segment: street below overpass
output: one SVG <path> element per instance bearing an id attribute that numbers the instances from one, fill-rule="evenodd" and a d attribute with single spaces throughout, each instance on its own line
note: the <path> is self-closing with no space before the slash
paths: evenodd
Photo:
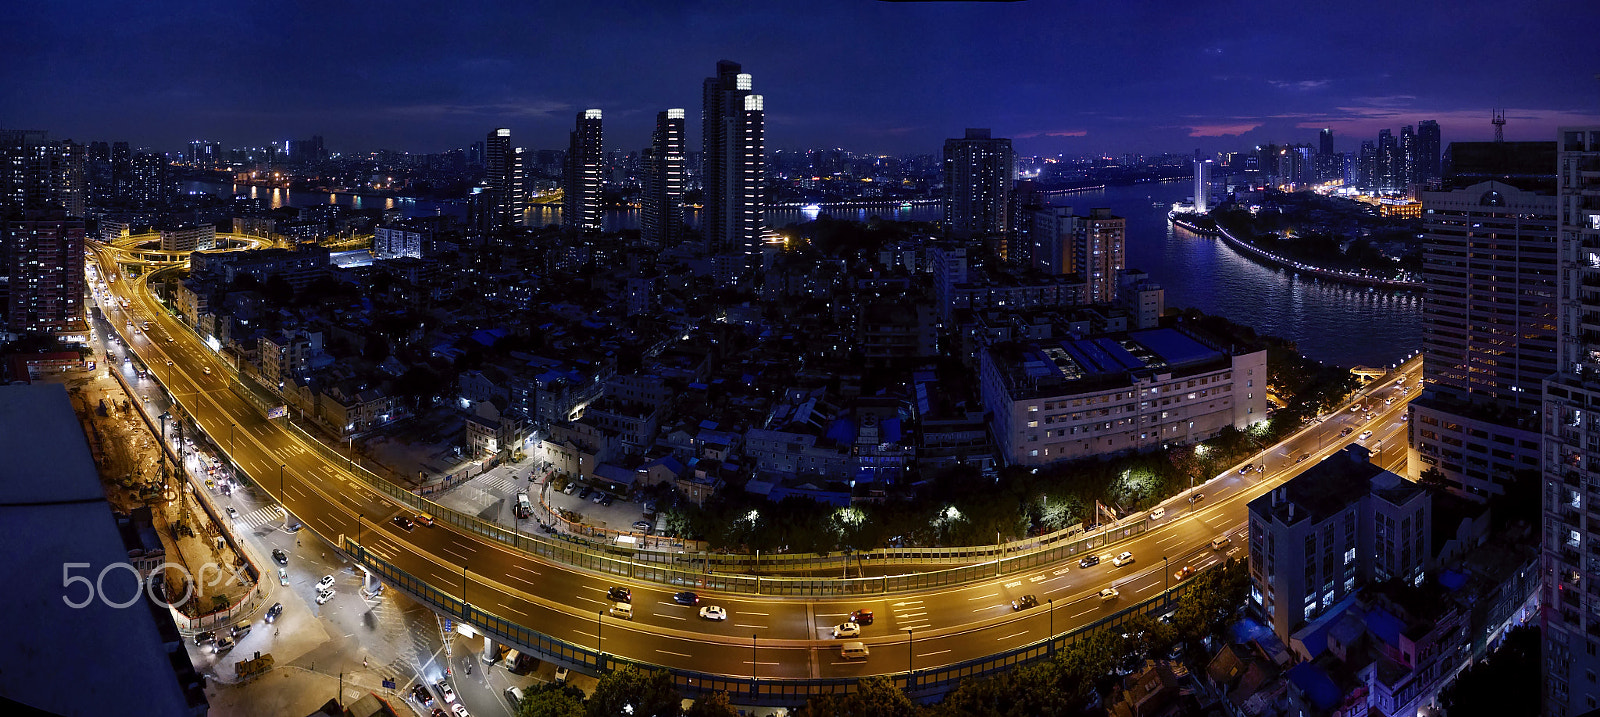
<path id="1" fill-rule="evenodd" d="M 1081 569 L 1076 560 L 969 584 L 915 593 L 864 595 L 857 599 L 770 597 L 700 592 L 700 604 L 725 607 L 727 621 L 702 620 L 697 609 L 673 601 L 674 587 L 640 583 L 549 562 L 476 534 L 443 525 L 405 530 L 391 521 L 412 512 L 373 490 L 323 450 L 304 443 L 297 432 L 268 419 L 230 388 L 232 369 L 149 295 L 146 275 L 109 284 L 111 293 L 130 302 L 125 310 L 103 301 L 115 326 L 152 322 L 149 331 L 124 333 L 131 347 L 204 432 L 259 486 L 282 500 L 291 513 L 324 539 L 339 544 L 342 536 L 355 540 L 391 564 L 476 607 L 568 643 L 643 662 L 731 676 L 767 678 L 854 677 L 936 667 L 1003 652 L 1081 627 L 1160 593 L 1172 583 L 1172 573 L 1186 566 L 1199 570 L 1243 553 L 1247 502 L 1356 440 L 1363 430 L 1374 431 L 1363 443 L 1377 448 L 1375 461 L 1392 469 L 1405 460 L 1405 403 L 1417 393 L 1400 394 L 1393 381 L 1402 375 L 1412 387 L 1421 374 L 1417 359 L 1369 390 L 1371 411 L 1340 410 L 1255 459 L 1265 472 L 1233 470 L 1198 489 L 1205 497 L 1191 505 L 1181 498 L 1169 502 L 1157 527 L 1097 551 L 1101 564 Z M 830 629 L 858 609 L 874 610 L 877 620 L 859 638 L 872 649 L 867 660 L 842 660 Z M 632 621 L 607 616 L 607 588 L 630 587 L 634 613 Z M 1013 612 L 1010 602 L 1027 594 L 1037 595 L 1040 607 Z M 1135 555 L 1134 564 L 1114 568 L 1110 558 L 1127 550 Z M 1212 551 L 1210 541 L 1225 534 L 1234 537 L 1226 551 Z M 1103 587 L 1116 587 L 1121 596 L 1103 601 L 1098 594 Z"/>

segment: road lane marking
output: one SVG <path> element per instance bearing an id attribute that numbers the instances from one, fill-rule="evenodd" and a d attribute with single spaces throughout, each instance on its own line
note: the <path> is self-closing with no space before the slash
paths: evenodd
<path id="1" fill-rule="evenodd" d="M 757 662 L 753 663 L 750 661 L 743 661 L 742 664 L 754 664 L 760 666 L 775 666 L 781 664 L 776 662 Z"/>
<path id="2" fill-rule="evenodd" d="M 980 612 L 986 610 L 991 610 L 996 608 L 1007 607 L 1003 605 L 994 605 L 978 608 L 971 611 L 974 612 Z"/>
<path id="3" fill-rule="evenodd" d="M 735 614 L 751 615 L 764 616 L 769 616 L 769 613 L 755 612 L 735 611 Z"/>
<path id="4" fill-rule="evenodd" d="M 894 603 L 890 607 L 897 608 L 922 604 L 923 600 L 914 600 L 912 601 L 905 601 Z"/>
<path id="5" fill-rule="evenodd" d="M 603 605 L 608 605 L 612 603 L 605 601 L 597 600 L 590 598 L 579 596 L 575 596 L 577 599 Z"/>
<path id="6" fill-rule="evenodd" d="M 1024 631 L 1018 632 L 1013 634 L 998 638 L 996 638 L 996 641 L 1003 641 L 1011 639 L 1028 633 L 1029 631 Z"/>
<path id="7" fill-rule="evenodd" d="M 999 596 L 998 592 L 989 594 L 975 597 L 968 598 L 969 601 L 972 601 L 997 597 Z"/>
<path id="8" fill-rule="evenodd" d="M 448 546 L 441 546 L 441 550 L 454 556 L 464 561 L 470 560 L 469 556 L 460 553 L 453 550 Z"/>
<path id="9" fill-rule="evenodd" d="M 1005 588 L 1013 588 L 1020 587 L 1023 582 L 1019 580 L 1005 583 Z"/>
<path id="10" fill-rule="evenodd" d="M 769 626 L 763 625 L 737 624 L 734 625 L 737 627 L 749 628 L 762 629 L 769 629 Z"/>
<path id="11" fill-rule="evenodd" d="M 1098 608 L 1092 607 L 1089 609 L 1072 615 L 1071 618 L 1076 618 L 1093 612 Z"/>
<path id="12" fill-rule="evenodd" d="M 1037 583 L 1046 579 L 1045 576 L 1039 575 L 1037 576 L 1031 576 L 1028 578 L 1029 582 Z"/>
<path id="13" fill-rule="evenodd" d="M 1065 576 L 1069 572 L 1069 568 L 1064 567 L 1054 571 L 1051 573 L 1056 576 Z"/>
<path id="14" fill-rule="evenodd" d="M 916 617 L 921 616 L 928 614 L 926 610 L 921 612 L 898 614 L 894 615 L 898 618 L 903 620 Z"/>
<path id="15" fill-rule="evenodd" d="M 929 657 L 937 655 L 951 652 L 950 648 L 945 650 L 943 650 L 925 653 L 918 653 L 917 656 L 922 657 Z"/>
<path id="16" fill-rule="evenodd" d="M 678 619 L 685 622 L 686 618 L 681 616 L 672 615 L 657 613 L 657 616 L 662 617 L 674 619 Z"/>
<path id="17" fill-rule="evenodd" d="M 596 638 L 596 634 L 589 633 L 579 630 L 572 630 L 577 634 L 583 635 L 592 638 Z"/>

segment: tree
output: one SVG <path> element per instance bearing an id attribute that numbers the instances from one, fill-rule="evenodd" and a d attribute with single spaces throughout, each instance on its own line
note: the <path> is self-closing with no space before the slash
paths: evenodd
<path id="1" fill-rule="evenodd" d="M 588 700 L 587 713 L 590 717 L 676 717 L 682 699 L 665 671 L 642 669 L 632 665 L 627 665 L 602 677 Z"/>
<path id="2" fill-rule="evenodd" d="M 719 691 L 696 699 L 689 709 L 684 713 L 685 717 L 738 717 L 738 711 L 732 707 L 727 693 Z"/>
<path id="3" fill-rule="evenodd" d="M 582 691 L 569 685 L 554 683 L 547 683 L 539 687 L 529 688 L 517 708 L 516 717 L 585 717 L 586 713 Z"/>
<path id="4" fill-rule="evenodd" d="M 796 714 L 800 717 L 917 717 L 924 711 L 915 703 L 887 676 L 873 676 L 858 680 L 856 693 L 823 695 L 811 698 Z"/>

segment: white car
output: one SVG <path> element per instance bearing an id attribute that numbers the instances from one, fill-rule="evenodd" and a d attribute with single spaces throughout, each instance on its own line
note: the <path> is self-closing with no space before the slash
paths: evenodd
<path id="1" fill-rule="evenodd" d="M 326 589 L 331 589 L 336 581 L 332 575 L 325 575 L 315 586 L 316 590 L 320 592 Z"/>
<path id="2" fill-rule="evenodd" d="M 700 609 L 699 614 L 701 618 L 709 620 L 719 621 L 723 621 L 727 619 L 727 613 L 725 609 L 719 606 L 705 606 Z"/>
<path id="3" fill-rule="evenodd" d="M 1373 433 L 1371 430 L 1367 430 L 1358 435 L 1358 441 L 1364 441 L 1371 437 Z"/>
<path id="4" fill-rule="evenodd" d="M 225 508 L 227 513 L 231 519 L 237 520 L 238 516 L 237 510 L 233 506 L 229 506 Z"/>
<path id="5" fill-rule="evenodd" d="M 289 579 L 286 568 L 278 568 L 278 577 L 281 585 L 286 586 L 289 584 Z"/>
<path id="6" fill-rule="evenodd" d="M 555 672 L 554 678 L 557 683 L 565 683 L 569 676 L 569 669 L 565 667 L 558 667 Z"/>
<path id="7" fill-rule="evenodd" d="M 465 706 L 460 703 L 454 703 L 451 708 L 453 713 L 456 717 L 470 717 L 470 714 Z"/>
<path id="8" fill-rule="evenodd" d="M 1103 600 L 1112 600 L 1118 598 L 1120 594 L 1118 590 L 1110 587 L 1103 589 L 1099 592 L 1099 597 Z"/>
<path id="9" fill-rule="evenodd" d="M 336 590 L 330 587 L 324 590 L 320 590 L 317 592 L 315 602 L 319 605 L 325 604 L 327 602 L 336 594 Z"/>
<path id="10" fill-rule="evenodd" d="M 1158 507 L 1150 510 L 1149 518 L 1153 520 L 1163 518 L 1165 514 L 1165 510 L 1164 507 Z"/>
<path id="11" fill-rule="evenodd" d="M 859 637 L 860 633 L 860 626 L 855 623 L 851 623 L 847 622 L 834 626 L 832 632 L 834 638 L 855 637 Z"/>
<path id="12" fill-rule="evenodd" d="M 1134 556 L 1131 552 L 1124 552 L 1113 559 L 1113 566 L 1120 567 L 1136 562 Z"/>
<path id="13" fill-rule="evenodd" d="M 441 679 L 436 686 L 438 691 L 446 703 L 454 703 L 456 700 L 456 696 L 450 685 L 445 681 Z"/>

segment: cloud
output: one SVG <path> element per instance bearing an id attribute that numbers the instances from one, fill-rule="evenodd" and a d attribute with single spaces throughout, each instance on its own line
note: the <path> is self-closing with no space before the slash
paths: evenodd
<path id="1" fill-rule="evenodd" d="M 1057 137 L 1084 137 L 1088 135 L 1088 131 L 1084 129 L 1059 129 L 1057 130 L 1039 130 L 1013 134 L 1015 138 Z"/>
<path id="2" fill-rule="evenodd" d="M 1268 81 L 1269 85 L 1275 88 L 1280 89 L 1304 92 L 1319 89 L 1328 85 L 1330 81 L 1326 80 L 1273 81 Z"/>
<path id="3" fill-rule="evenodd" d="M 1213 137 L 1236 136 L 1255 129 L 1263 125 L 1258 122 L 1246 122 L 1248 123 L 1226 124 L 1194 125 L 1187 126 L 1189 137 Z"/>

